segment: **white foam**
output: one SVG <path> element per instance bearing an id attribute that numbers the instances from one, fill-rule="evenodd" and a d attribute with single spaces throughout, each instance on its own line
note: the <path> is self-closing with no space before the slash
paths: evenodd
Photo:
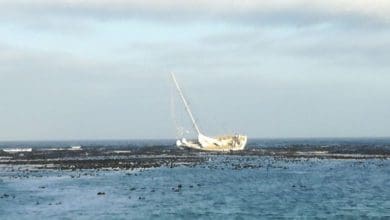
<path id="1" fill-rule="evenodd" d="M 11 153 L 26 152 L 31 152 L 32 150 L 32 148 L 6 148 L 2 149 L 4 152 Z"/>
<path id="2" fill-rule="evenodd" d="M 71 146 L 69 150 L 82 150 L 82 147 L 80 146 Z"/>
<path id="3" fill-rule="evenodd" d="M 131 151 L 129 150 L 117 150 L 112 152 L 117 153 L 119 154 L 122 153 L 131 153 Z"/>

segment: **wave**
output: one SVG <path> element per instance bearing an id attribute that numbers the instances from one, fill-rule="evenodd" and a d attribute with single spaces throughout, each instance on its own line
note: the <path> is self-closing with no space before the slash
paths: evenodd
<path id="1" fill-rule="evenodd" d="M 1 149 L 1 150 L 8 153 L 12 153 L 27 152 L 31 152 L 32 150 L 32 148 L 5 148 Z"/>

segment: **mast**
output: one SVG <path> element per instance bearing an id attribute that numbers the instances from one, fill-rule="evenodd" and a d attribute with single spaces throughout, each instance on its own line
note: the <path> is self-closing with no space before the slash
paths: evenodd
<path id="1" fill-rule="evenodd" d="M 192 122 L 193 126 L 198 134 L 198 135 L 200 134 L 200 130 L 194 118 L 187 102 L 177 81 L 175 76 L 172 72 L 171 75 L 172 79 L 181 98 L 187 112 Z"/>

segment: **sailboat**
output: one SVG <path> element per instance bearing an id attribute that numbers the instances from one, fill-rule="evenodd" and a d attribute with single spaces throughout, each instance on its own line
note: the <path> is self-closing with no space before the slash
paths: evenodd
<path id="1" fill-rule="evenodd" d="M 196 122 L 193 115 L 188 103 L 176 79 L 175 75 L 171 72 L 171 77 L 176 89 L 179 94 L 186 111 L 192 123 L 194 129 L 197 135 L 197 140 L 187 140 L 184 138 L 178 139 L 176 142 L 176 146 L 181 147 L 199 150 L 202 151 L 223 151 L 221 152 L 236 151 L 242 150 L 245 148 L 247 141 L 247 136 L 238 134 L 234 135 L 226 135 L 215 137 L 209 137 L 205 135 L 200 131 L 199 127 Z"/>

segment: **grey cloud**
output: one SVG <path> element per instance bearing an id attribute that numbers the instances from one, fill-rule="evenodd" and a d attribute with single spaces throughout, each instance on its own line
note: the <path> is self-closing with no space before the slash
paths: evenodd
<path id="1" fill-rule="evenodd" d="M 142 74 L 142 69 L 136 60 L 127 59 L 127 62 L 107 60 L 103 58 L 90 57 L 88 54 L 75 54 L 50 50 L 31 49 L 12 46 L 9 46 L 5 44 L 0 44 L 0 67 L 1 71 L 0 76 L 5 77 L 19 78 L 23 80 L 26 77 L 33 77 L 38 76 L 55 79 L 59 81 L 65 79 L 70 80 L 73 76 L 75 81 L 82 79 L 87 80 L 91 79 L 94 80 L 99 79 L 106 82 L 104 77 L 116 78 L 125 77 L 130 77 L 133 75 L 128 73 L 131 65 L 131 70 Z"/>
<path id="2" fill-rule="evenodd" d="M 338 64 L 354 66 L 371 65 L 378 67 L 389 67 L 390 52 L 390 32 L 386 30 L 369 31 L 361 30 L 335 30 L 327 25 L 320 25 L 311 27 L 290 29 L 281 33 L 277 32 L 281 29 L 275 28 L 247 31 L 239 31 L 229 32 L 211 35 L 205 37 L 200 40 L 201 43 L 207 45 L 206 47 L 214 48 L 222 53 L 239 53 L 251 56 L 262 55 L 286 57 L 291 57 L 315 60 L 326 62 L 330 64 Z"/>
<path id="3" fill-rule="evenodd" d="M 205 21 L 209 22 L 238 23 L 244 25 L 266 26 L 279 25 L 307 26 L 325 23 L 331 23 L 342 28 L 379 28 L 388 27 L 390 23 L 390 19 L 386 12 L 390 12 L 390 8 L 387 4 L 380 2 L 376 3 L 378 7 L 378 11 L 365 9 L 364 5 L 354 4 L 354 2 L 344 1 L 345 4 L 330 0 L 328 4 L 314 3 L 297 0 L 288 2 L 280 1 L 271 4 L 259 2 L 234 3 L 230 1 L 218 1 L 214 3 L 203 1 L 155 1 L 151 2 L 135 1 L 89 1 L 81 2 L 59 1 L 39 1 L 35 2 L 25 1 L 6 1 L 2 3 L 0 19 L 17 22 L 33 22 L 37 18 L 42 24 L 46 20 L 54 18 L 59 21 L 68 20 L 77 23 L 83 20 L 100 21 L 104 21 L 137 19 L 172 23 L 181 22 L 200 22 Z M 383 8 L 379 7 L 383 4 Z"/>

